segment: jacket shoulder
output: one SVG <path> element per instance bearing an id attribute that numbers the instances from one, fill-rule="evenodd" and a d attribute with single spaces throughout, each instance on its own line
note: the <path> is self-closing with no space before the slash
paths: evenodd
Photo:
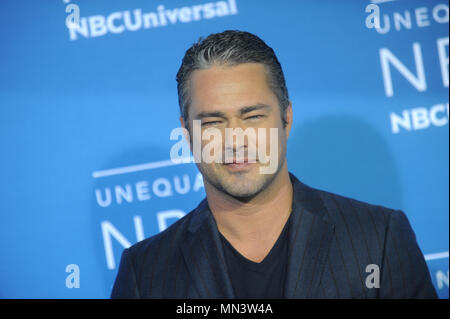
<path id="1" fill-rule="evenodd" d="M 367 289 L 359 284 L 355 284 L 353 290 L 362 292 L 361 296 L 385 298 L 436 298 L 436 293 L 433 286 L 426 262 L 417 242 L 416 237 L 407 217 L 403 211 L 365 202 L 348 197 L 320 190 L 313 190 L 319 195 L 327 210 L 328 218 L 335 226 L 335 237 L 334 248 L 331 252 L 331 258 L 335 272 L 344 268 L 357 275 L 359 271 L 360 277 L 356 277 L 356 282 L 363 283 L 362 279 L 367 278 L 367 265 L 376 265 L 381 269 L 380 288 L 375 295 L 373 289 Z"/>
<path id="2" fill-rule="evenodd" d="M 177 272 L 177 266 L 180 265 L 183 259 L 179 248 L 184 239 L 193 214 L 195 213 L 195 209 L 161 232 L 131 246 L 123 251 L 119 270 L 114 288 L 112 293 L 112 297 L 119 298 L 161 298 L 163 292 L 167 292 L 169 282 L 172 274 Z"/>
<path id="3" fill-rule="evenodd" d="M 383 232 L 387 227 L 390 222 L 391 218 L 400 218 L 404 216 L 404 214 L 401 210 L 395 209 L 381 205 L 367 202 L 350 197 L 318 189 L 312 189 L 322 200 L 326 208 L 329 221 L 336 225 L 343 225 L 349 228 L 355 226 L 372 231 L 378 231 Z"/>
<path id="4" fill-rule="evenodd" d="M 196 209 L 194 209 L 168 227 L 168 228 L 152 236 L 134 244 L 128 248 L 129 251 L 134 258 L 138 259 L 142 257 L 150 255 L 154 256 L 155 251 L 162 249 L 166 249 L 168 245 L 176 246 L 183 240 L 183 236 L 187 230 L 190 221 L 192 216 Z"/>

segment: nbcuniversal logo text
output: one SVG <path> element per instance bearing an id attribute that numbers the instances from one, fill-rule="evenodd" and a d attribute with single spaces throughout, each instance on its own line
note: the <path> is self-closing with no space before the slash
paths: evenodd
<path id="1" fill-rule="evenodd" d="M 66 8 L 66 12 L 72 12 L 67 16 L 66 25 L 69 31 L 70 40 L 78 40 L 80 35 L 85 38 L 91 38 L 103 36 L 109 33 L 114 34 L 118 34 L 127 31 L 137 31 L 143 29 L 157 28 L 180 23 L 188 23 L 205 19 L 205 20 L 238 14 L 236 0 L 210 2 L 196 5 L 170 9 L 166 9 L 164 5 L 158 5 L 155 11 L 149 12 L 143 12 L 140 8 L 138 9 L 114 12 L 107 15 L 95 15 L 87 17 L 80 17 L 79 20 L 75 18 L 74 12 Z M 78 15 L 79 9 L 77 5 Z M 67 20 L 70 20 L 68 24 Z"/>

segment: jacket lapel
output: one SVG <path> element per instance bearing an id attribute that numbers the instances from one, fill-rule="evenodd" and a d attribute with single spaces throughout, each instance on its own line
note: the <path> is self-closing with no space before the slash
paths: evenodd
<path id="1" fill-rule="evenodd" d="M 230 279 L 228 273 L 219 232 L 206 200 L 205 198 L 199 205 L 193 213 L 188 230 L 188 235 L 186 239 L 182 244 L 181 249 L 186 262 L 187 267 L 193 279 L 194 283 L 201 298 L 207 298 L 211 299 L 216 298 L 235 298 Z"/>
<path id="2" fill-rule="evenodd" d="M 334 232 L 334 226 L 326 220 L 326 209 L 319 195 L 310 188 L 302 183 L 291 174 L 291 179 L 294 189 L 294 197 L 293 201 L 289 233 L 289 246 L 287 271 L 285 285 L 285 298 L 313 298 L 317 296 L 320 281 L 328 255 Z"/>

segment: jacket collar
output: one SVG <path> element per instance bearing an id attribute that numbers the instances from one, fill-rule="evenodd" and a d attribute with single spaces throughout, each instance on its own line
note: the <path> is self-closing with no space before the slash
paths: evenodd
<path id="1" fill-rule="evenodd" d="M 316 296 L 319 287 L 321 275 L 323 271 L 334 231 L 334 227 L 327 219 L 328 214 L 325 206 L 317 191 L 300 182 L 294 175 L 290 173 L 290 178 L 293 185 L 293 196 L 292 209 L 288 241 L 288 260 L 285 284 L 285 298 L 312 298 Z M 188 268 L 191 274 L 201 298 L 235 298 L 227 268 L 220 235 L 214 218 L 209 208 L 206 198 L 197 207 L 192 214 L 188 229 L 189 233 L 181 248 Z"/>

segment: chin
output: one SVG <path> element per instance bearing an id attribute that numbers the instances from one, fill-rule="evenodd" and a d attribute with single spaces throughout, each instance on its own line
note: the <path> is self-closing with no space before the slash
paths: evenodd
<path id="1" fill-rule="evenodd" d="M 223 191 L 229 195 L 235 198 L 242 199 L 251 199 L 265 189 L 270 183 L 274 177 L 274 175 L 265 175 L 257 174 L 257 176 L 250 174 L 243 174 L 239 177 L 235 176 L 227 180 L 224 180 L 220 177 L 218 177 L 219 187 Z"/>
<path id="2" fill-rule="evenodd" d="M 224 188 L 224 191 L 229 195 L 235 198 L 244 199 L 252 198 L 258 194 L 261 190 L 261 188 L 247 187 L 249 188 L 244 187 L 240 187 L 236 188 L 237 187 L 233 187 L 229 188 Z"/>
<path id="3" fill-rule="evenodd" d="M 206 181 L 220 191 L 234 198 L 244 201 L 248 201 L 260 193 L 270 185 L 278 174 L 281 167 L 273 174 L 261 174 L 259 171 L 259 165 L 256 165 L 248 170 L 236 172 L 231 172 L 227 169 L 221 166 L 209 165 L 199 165 L 198 167 Z"/>

